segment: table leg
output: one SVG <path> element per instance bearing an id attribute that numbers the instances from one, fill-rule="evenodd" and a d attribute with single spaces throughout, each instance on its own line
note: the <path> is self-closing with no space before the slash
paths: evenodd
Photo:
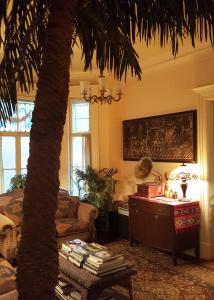
<path id="1" fill-rule="evenodd" d="M 133 300 L 133 294 L 132 287 L 131 278 L 128 278 L 130 279 L 126 282 L 128 283 L 127 288 L 129 292 L 129 296 L 130 300 Z"/>
<path id="2" fill-rule="evenodd" d="M 199 237 L 199 232 L 198 230 L 197 235 L 195 246 L 195 255 L 196 259 L 199 259 L 200 254 L 200 250 Z"/>
<path id="3" fill-rule="evenodd" d="M 174 248 L 172 252 L 173 265 L 176 266 L 177 266 L 177 253 L 175 252 L 177 252 L 175 248 Z"/>

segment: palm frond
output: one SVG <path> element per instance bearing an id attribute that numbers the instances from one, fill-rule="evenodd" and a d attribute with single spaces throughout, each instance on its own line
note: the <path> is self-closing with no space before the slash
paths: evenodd
<path id="1" fill-rule="evenodd" d="M 141 79 L 141 71 L 138 61 L 138 55 L 133 48 L 133 44 L 137 35 L 148 44 L 153 40 L 159 40 L 160 47 L 170 43 L 173 55 L 177 54 L 179 46 L 186 37 L 190 37 L 193 47 L 196 39 L 203 40 L 209 40 L 214 47 L 214 0 L 208 0 L 111 0 L 93 0 L 89 1 L 79 1 L 77 11 L 71 12 L 75 18 L 73 42 L 74 45 L 78 36 L 84 60 L 85 70 L 91 68 L 92 57 L 96 54 L 96 63 L 100 70 L 106 68 L 114 72 L 115 77 L 120 78 L 130 69 L 132 74 Z M 0 63 L 0 122 L 4 124 L 12 116 L 17 100 L 17 85 L 23 92 L 29 92 L 34 83 L 34 74 L 38 74 L 42 63 L 45 35 L 51 6 L 55 0 L 14 0 L 9 14 L 8 11 L 8 0 L 1 0 L 0 7 L 0 25 L 5 24 L 5 34 L 0 31 L 0 45 L 3 50 L 3 57 Z"/>
<path id="2" fill-rule="evenodd" d="M 139 78 L 141 78 L 141 70 L 138 61 L 138 56 L 133 47 L 131 38 L 134 34 L 133 30 L 135 23 L 134 21 L 131 27 L 130 20 L 130 12 L 133 14 L 131 7 L 125 5 L 125 1 L 112 1 L 92 1 L 87 6 L 83 7 L 78 11 L 76 19 L 76 26 L 77 34 L 80 40 L 83 55 L 85 62 L 85 70 L 91 68 L 91 63 L 94 53 L 96 56 L 97 67 L 101 70 L 106 68 L 114 72 L 115 77 L 121 79 L 122 75 L 127 74 L 127 70 L 130 68 L 132 73 Z"/>
<path id="3" fill-rule="evenodd" d="M 17 101 L 17 92 L 18 86 L 23 93 L 23 91 L 27 93 L 34 87 L 34 74 L 38 75 L 42 62 L 42 58 L 44 39 L 46 29 L 48 20 L 49 6 L 49 1 L 38 0 L 40 1 L 24 0 L 25 1 L 14 0 L 12 8 L 8 16 L 5 15 L 5 7 L 2 7 L 0 18 L 5 22 L 5 35 L 0 37 L 4 49 L 3 57 L 0 66 L 0 97 L 1 101 L 0 112 L 0 121 L 4 124 L 6 120 L 10 118 L 15 108 Z"/>
<path id="4" fill-rule="evenodd" d="M 140 38 L 145 40 L 148 45 L 152 39 L 158 38 L 161 46 L 165 46 L 170 41 L 173 55 L 176 55 L 178 51 L 179 41 L 183 43 L 183 39 L 189 36 L 191 39 L 193 47 L 195 44 L 195 40 L 197 37 L 201 41 L 205 38 L 206 42 L 209 38 L 213 47 L 214 45 L 213 41 L 214 35 L 214 0 L 158 0 L 160 1 L 152 0 L 136 0 L 137 14 L 137 27 Z"/>

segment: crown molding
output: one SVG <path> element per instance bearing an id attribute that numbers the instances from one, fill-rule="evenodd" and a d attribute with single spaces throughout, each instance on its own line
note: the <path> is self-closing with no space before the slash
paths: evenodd
<path id="1" fill-rule="evenodd" d="M 199 87 L 192 89 L 192 91 L 200 95 L 203 99 L 211 101 L 214 101 L 214 84 L 209 85 L 200 87 Z"/>

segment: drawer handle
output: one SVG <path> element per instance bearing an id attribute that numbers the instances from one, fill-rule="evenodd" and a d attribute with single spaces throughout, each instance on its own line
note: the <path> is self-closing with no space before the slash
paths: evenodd
<path id="1" fill-rule="evenodd" d="M 155 215 L 155 219 L 158 219 L 159 216 L 157 215 Z"/>
<path id="2" fill-rule="evenodd" d="M 132 203 L 129 205 L 133 206 L 136 206 L 136 203 Z"/>
<path id="3" fill-rule="evenodd" d="M 140 211 L 137 209 L 134 211 L 137 213 Z"/>

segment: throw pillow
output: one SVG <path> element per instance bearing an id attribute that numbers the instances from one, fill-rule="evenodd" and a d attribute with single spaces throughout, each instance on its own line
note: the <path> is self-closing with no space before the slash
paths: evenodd
<path id="1" fill-rule="evenodd" d="M 59 197 L 57 206 L 58 206 L 56 213 L 56 218 L 75 218 L 77 214 L 77 210 L 79 205 L 79 198 L 75 196 L 66 196 L 62 197 Z"/>
<path id="2" fill-rule="evenodd" d="M 6 216 L 13 221 L 16 225 L 16 226 L 20 226 L 22 223 L 23 211 L 23 198 L 15 198 L 17 199 L 12 199 L 4 208 L 3 212 L 5 216 Z"/>

